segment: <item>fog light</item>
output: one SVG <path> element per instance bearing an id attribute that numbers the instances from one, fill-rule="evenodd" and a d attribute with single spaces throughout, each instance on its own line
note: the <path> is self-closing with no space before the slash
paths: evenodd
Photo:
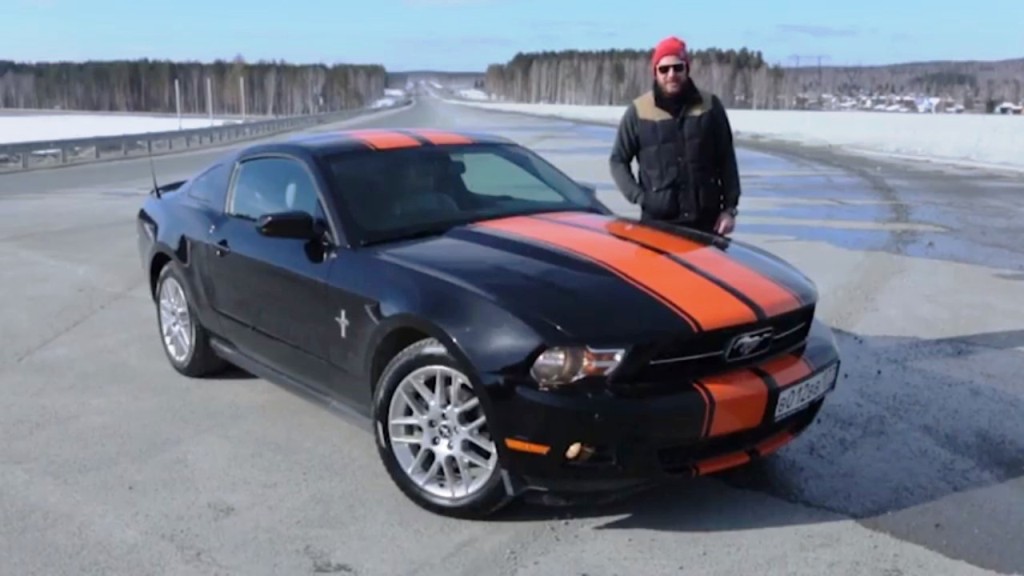
<path id="1" fill-rule="evenodd" d="M 565 453 L 566 460 L 579 460 L 583 461 L 588 459 L 595 451 L 594 447 L 579 442 L 575 442 L 570 444 Z"/>
<path id="2" fill-rule="evenodd" d="M 567 459 L 575 459 L 579 455 L 582 450 L 582 444 L 578 442 L 575 442 L 570 445 L 566 451 L 565 455 Z"/>

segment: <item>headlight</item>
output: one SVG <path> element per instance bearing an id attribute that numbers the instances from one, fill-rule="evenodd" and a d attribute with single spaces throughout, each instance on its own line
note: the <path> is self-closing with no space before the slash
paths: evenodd
<path id="1" fill-rule="evenodd" d="M 542 352 L 531 367 L 531 376 L 543 387 L 553 387 L 570 384 L 584 377 L 597 376 L 608 376 L 620 365 L 626 350 L 618 349 L 593 349 L 586 347 L 555 347 Z"/>

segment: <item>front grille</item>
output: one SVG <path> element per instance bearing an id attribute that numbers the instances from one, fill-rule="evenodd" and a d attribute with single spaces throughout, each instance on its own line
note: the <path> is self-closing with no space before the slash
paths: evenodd
<path id="1" fill-rule="evenodd" d="M 691 380 L 757 363 L 800 346 L 806 340 L 813 319 L 815 308 L 813 304 L 791 312 L 777 316 L 763 322 L 743 325 L 681 338 L 671 338 L 634 349 L 621 370 L 623 386 L 656 386 L 660 384 L 671 384 L 677 389 L 679 385 Z M 736 337 L 766 329 L 771 327 L 772 335 L 770 343 L 754 355 L 738 360 L 726 359 L 726 350 Z"/>

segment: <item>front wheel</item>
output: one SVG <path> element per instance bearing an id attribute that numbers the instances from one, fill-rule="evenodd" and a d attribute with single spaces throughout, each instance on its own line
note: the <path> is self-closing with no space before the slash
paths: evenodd
<path id="1" fill-rule="evenodd" d="M 172 260 L 161 269 L 156 285 L 156 302 L 158 327 L 164 352 L 174 369 L 185 376 L 200 377 L 210 375 L 223 370 L 226 364 L 215 352 L 210 345 L 210 335 L 197 318 L 179 265 Z"/>
<path id="2" fill-rule="evenodd" d="M 443 515 L 464 518 L 483 518 L 495 512 L 510 500 L 505 491 L 496 446 L 489 433 L 486 416 L 470 379 L 456 361 L 436 339 L 425 339 L 406 348 L 392 359 L 381 375 L 374 397 L 375 423 L 379 454 L 389 475 L 406 496 L 423 508 Z"/>

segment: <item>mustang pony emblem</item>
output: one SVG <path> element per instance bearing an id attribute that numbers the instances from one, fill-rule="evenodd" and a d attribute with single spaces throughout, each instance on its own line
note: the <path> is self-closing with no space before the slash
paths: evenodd
<path id="1" fill-rule="evenodd" d="M 757 354 L 763 351 L 770 345 L 773 335 L 773 329 L 769 327 L 763 329 L 742 334 L 734 338 L 726 349 L 725 354 L 726 359 L 731 361 L 743 359 Z"/>

